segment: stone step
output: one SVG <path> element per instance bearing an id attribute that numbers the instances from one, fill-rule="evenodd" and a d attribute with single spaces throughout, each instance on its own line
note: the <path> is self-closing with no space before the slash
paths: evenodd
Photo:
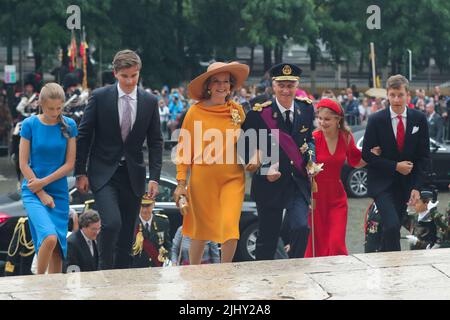
<path id="1" fill-rule="evenodd" d="M 180 300 L 214 300 L 218 299 L 231 300 L 241 299 L 260 300 L 264 299 L 287 300 L 356 299 L 360 300 L 397 299 L 450 299 L 450 249 L 364 254 L 346 256 L 237 263 L 163 268 L 136 269 L 101 271 L 97 272 L 0 278 L 0 299 L 65 300 L 77 299 L 86 300 L 114 299 L 127 300 L 158 300 L 163 299 Z"/>

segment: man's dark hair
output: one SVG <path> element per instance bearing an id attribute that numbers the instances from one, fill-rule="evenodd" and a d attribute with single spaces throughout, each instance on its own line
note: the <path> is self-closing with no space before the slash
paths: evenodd
<path id="1" fill-rule="evenodd" d="M 409 82 L 403 75 L 397 74 L 398 75 L 391 76 L 387 81 L 386 88 L 387 90 L 392 89 L 400 89 L 402 85 L 404 85 L 407 92 L 409 91 Z"/>
<path id="2" fill-rule="evenodd" d="M 100 217 L 97 211 L 90 209 L 88 209 L 80 215 L 79 220 L 79 224 L 80 228 L 85 228 L 94 223 L 96 223 L 100 221 Z"/>

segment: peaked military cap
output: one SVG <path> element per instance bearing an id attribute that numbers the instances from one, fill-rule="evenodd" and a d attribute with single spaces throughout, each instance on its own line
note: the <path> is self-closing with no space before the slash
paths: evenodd
<path id="1" fill-rule="evenodd" d="M 154 201 L 148 194 L 144 194 L 144 196 L 142 198 L 141 202 L 141 206 L 149 206 L 153 204 L 154 202 Z"/>
<path id="2" fill-rule="evenodd" d="M 424 189 L 420 191 L 420 199 L 423 200 L 427 201 L 428 200 L 433 200 L 433 202 L 437 200 L 437 190 Z"/>
<path id="3" fill-rule="evenodd" d="M 274 66 L 270 69 L 270 75 L 272 79 L 272 80 L 279 81 L 296 81 L 300 80 L 300 76 L 302 72 L 301 68 L 293 64 L 286 63 L 282 63 Z"/>

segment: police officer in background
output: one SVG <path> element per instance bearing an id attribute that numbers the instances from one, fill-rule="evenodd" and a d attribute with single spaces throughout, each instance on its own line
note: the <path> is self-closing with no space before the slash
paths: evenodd
<path id="1" fill-rule="evenodd" d="M 146 193 L 142 199 L 140 212 L 135 230 L 135 236 L 133 248 L 133 258 L 132 267 L 135 268 L 160 267 L 164 265 L 170 265 L 170 255 L 172 244 L 170 234 L 170 224 L 167 216 L 165 215 L 152 212 L 154 207 L 154 201 Z"/>
<path id="2" fill-rule="evenodd" d="M 258 137 L 258 144 L 252 150 L 252 145 L 247 143 L 246 148 L 245 162 L 247 171 L 254 172 L 252 180 L 251 194 L 257 205 L 259 224 L 259 232 L 256 247 L 256 260 L 273 260 L 280 232 L 284 209 L 286 209 L 286 216 L 289 232 L 288 237 L 289 241 L 291 258 L 300 258 L 304 256 L 309 233 L 308 216 L 311 193 L 310 181 L 305 168 L 308 160 L 315 160 L 315 149 L 312 134 L 313 129 L 314 109 L 311 101 L 307 98 L 296 98 L 295 94 L 299 84 L 301 70 L 297 65 L 283 63 L 274 66 L 270 71 L 272 86 L 275 96 L 262 103 L 255 104 L 252 110 L 248 112 L 242 127 L 246 134 L 253 129 Z M 270 131 L 265 140 L 260 137 L 258 133 L 265 129 Z M 275 159 L 274 151 L 278 151 L 279 159 Z M 279 130 L 279 135 L 277 139 L 275 130 Z"/>

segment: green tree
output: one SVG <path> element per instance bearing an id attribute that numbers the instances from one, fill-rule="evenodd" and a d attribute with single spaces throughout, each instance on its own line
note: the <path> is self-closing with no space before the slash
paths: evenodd
<path id="1" fill-rule="evenodd" d="M 313 1 L 281 0 L 247 0 L 246 4 L 241 11 L 242 17 L 245 22 L 245 26 L 243 30 L 246 33 L 249 45 L 262 45 L 264 49 L 264 69 L 267 70 L 272 66 L 272 50 L 275 54 L 275 63 L 280 63 L 283 53 L 283 48 L 287 41 L 294 39 L 296 43 L 306 43 L 309 35 L 315 32 L 316 26 L 313 11 Z"/>
<path id="2" fill-rule="evenodd" d="M 335 0 L 329 1 L 318 1 L 317 19 L 319 20 L 321 25 L 320 32 L 320 37 L 324 42 L 331 55 L 336 66 L 341 64 L 345 61 L 347 69 L 347 87 L 349 84 L 349 76 L 348 72 L 350 63 L 354 61 L 356 54 L 359 49 L 359 44 L 361 40 L 361 34 L 360 30 L 357 26 L 357 21 L 365 19 L 363 15 L 358 15 L 356 2 L 339 1 Z"/>

